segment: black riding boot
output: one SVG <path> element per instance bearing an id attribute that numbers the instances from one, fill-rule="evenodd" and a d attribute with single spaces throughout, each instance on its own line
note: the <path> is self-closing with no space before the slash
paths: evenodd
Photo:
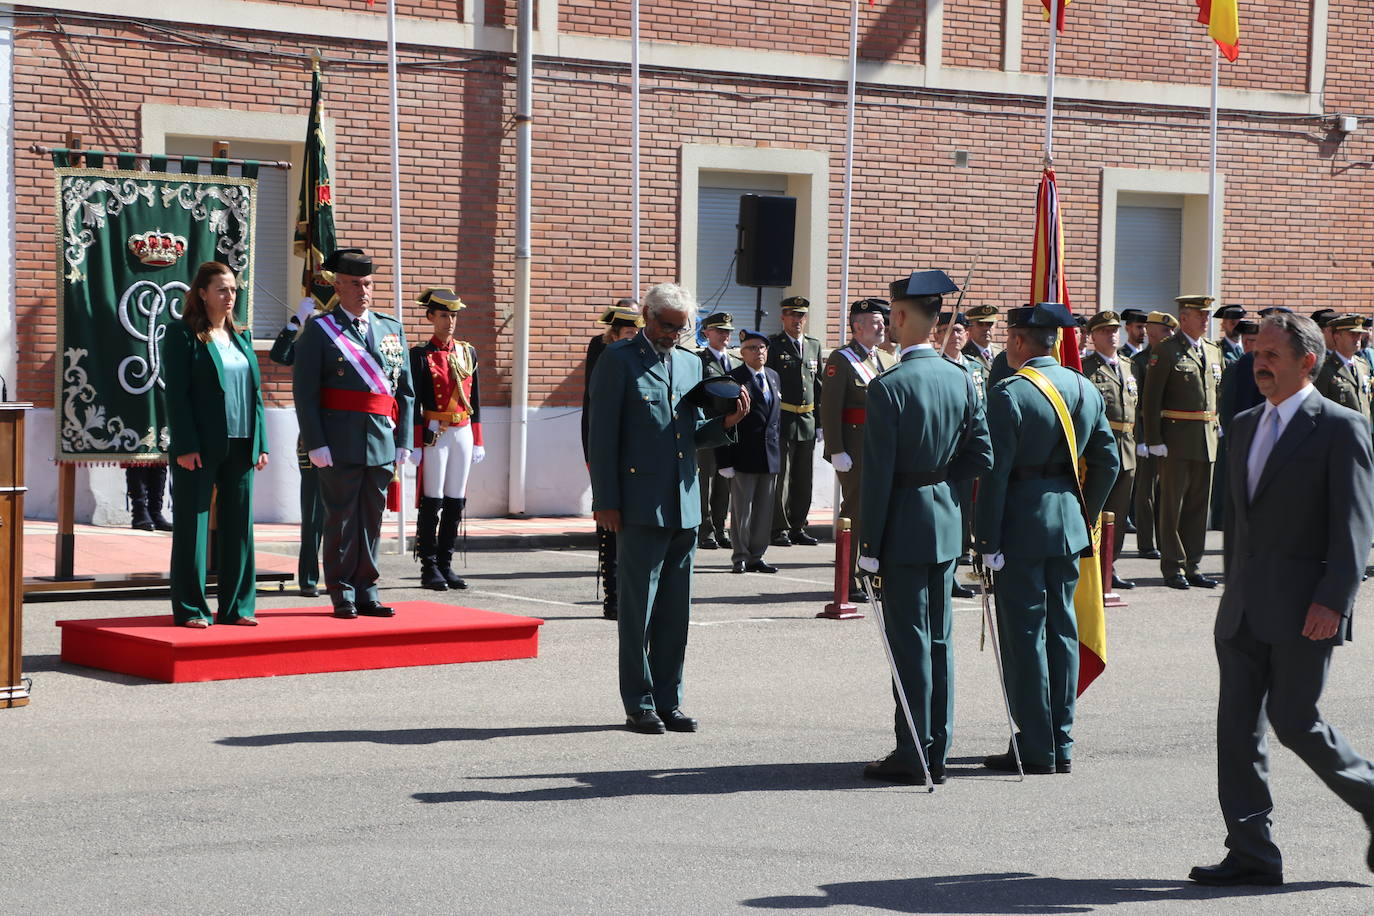
<path id="1" fill-rule="evenodd" d="M 167 465 L 154 465 L 145 469 L 145 474 L 148 512 L 155 529 L 159 531 L 171 531 L 174 527 L 162 512 L 168 471 Z"/>
<path id="2" fill-rule="evenodd" d="M 604 595 L 603 604 L 603 616 L 607 619 L 614 620 L 618 619 L 617 551 L 617 535 L 612 531 L 597 526 L 598 544 L 598 569 Z"/>
<path id="3" fill-rule="evenodd" d="M 149 531 L 155 530 L 154 523 L 148 512 L 148 492 L 145 469 L 141 467 L 127 467 L 126 472 L 126 484 L 131 513 L 131 528 L 138 530 Z"/>
<path id="4" fill-rule="evenodd" d="M 451 559 L 466 502 L 465 498 L 454 498 L 444 497 L 438 530 L 435 558 L 438 570 L 452 589 L 467 589 L 467 583 L 451 570 Z"/>
<path id="5" fill-rule="evenodd" d="M 415 553 L 421 564 L 421 588 L 439 591 L 448 590 L 449 586 L 445 578 L 438 569 L 435 562 L 436 542 L 436 533 L 439 522 L 440 510 L 444 500 L 440 497 L 421 497 L 418 511 Z"/>

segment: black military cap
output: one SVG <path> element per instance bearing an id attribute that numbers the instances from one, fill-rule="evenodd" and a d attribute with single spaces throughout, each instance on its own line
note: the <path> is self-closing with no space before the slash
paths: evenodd
<path id="1" fill-rule="evenodd" d="M 372 275 L 373 271 L 373 261 L 362 249 L 358 248 L 335 249 L 326 259 L 323 265 L 324 270 L 343 275 L 365 277 Z"/>
<path id="2" fill-rule="evenodd" d="M 701 380 L 683 397 L 686 402 L 703 410 L 710 415 L 728 414 L 733 413 L 741 391 L 741 384 L 727 376 L 714 376 Z"/>
<path id="3" fill-rule="evenodd" d="M 1097 313 L 1087 320 L 1086 328 L 1090 333 L 1100 328 L 1115 327 L 1119 327 L 1122 323 L 1122 317 L 1114 311 L 1108 310 Z M 1142 313 L 1141 320 L 1146 317 Z"/>
<path id="4" fill-rule="evenodd" d="M 733 317 L 730 313 L 724 312 L 717 312 L 708 316 L 702 323 L 703 328 L 731 331 L 735 330 L 733 323 Z"/>
<path id="5" fill-rule="evenodd" d="M 1237 333 L 1241 335 L 1254 335 L 1259 333 L 1259 322 L 1252 319 L 1242 319 L 1237 323 L 1236 328 Z"/>
<path id="6" fill-rule="evenodd" d="M 1288 313 L 1292 313 L 1293 309 L 1283 306 L 1271 306 L 1259 310 L 1259 316 L 1264 317 L 1277 312 Z"/>
<path id="7" fill-rule="evenodd" d="M 464 308 L 465 304 L 451 288 L 443 287 L 433 287 L 424 289 L 417 298 L 416 304 L 424 306 L 427 312 L 432 311 L 443 311 L 456 312 Z"/>
<path id="8" fill-rule="evenodd" d="M 1007 315 L 1008 328 L 1068 328 L 1075 327 L 1077 323 L 1069 309 L 1064 304 L 1047 302 L 1031 306 L 1009 309 Z"/>
<path id="9" fill-rule="evenodd" d="M 880 298 L 867 298 L 852 302 L 849 313 L 852 316 L 862 314 L 880 314 L 886 316 L 890 313 L 890 305 L 888 301 Z"/>
<path id="10" fill-rule="evenodd" d="M 784 299 L 780 304 L 781 310 L 805 314 L 809 313 L 810 301 L 804 297 L 800 296 L 795 296 Z"/>
<path id="11" fill-rule="evenodd" d="M 991 305 L 977 305 L 967 310 L 966 315 L 969 320 L 973 322 L 984 323 L 995 323 L 1000 313 L 999 309 L 995 306 Z"/>
<path id="12" fill-rule="evenodd" d="M 1133 308 L 1127 308 L 1120 312 L 1119 316 L 1121 324 L 1145 323 L 1148 318 L 1148 313 L 1142 310 Z"/>
<path id="13" fill-rule="evenodd" d="M 1325 326 L 1333 331 L 1340 330 L 1363 330 L 1365 320 L 1362 316 L 1354 314 L 1343 314 L 1337 315 L 1328 319 Z"/>
<path id="14" fill-rule="evenodd" d="M 1247 313 L 1243 307 L 1238 305 L 1226 305 L 1218 308 L 1212 313 L 1212 317 L 1218 319 L 1241 319 L 1245 317 Z"/>
<path id="15" fill-rule="evenodd" d="M 908 277 L 889 284 L 891 301 L 897 301 L 903 299 L 937 297 L 947 293 L 958 292 L 959 288 L 943 270 L 932 270 L 912 272 Z"/>
<path id="16" fill-rule="evenodd" d="M 1323 308 L 1312 313 L 1310 317 L 1320 327 L 1324 328 L 1330 320 L 1339 314 L 1335 309 L 1329 308 Z"/>
<path id="17" fill-rule="evenodd" d="M 970 324 L 967 315 L 963 312 L 954 312 L 944 311 L 939 314 L 937 321 L 937 325 L 942 326 L 949 324 L 952 316 L 956 325 L 966 327 Z"/>
<path id="18" fill-rule="evenodd" d="M 1363 328 L 1368 329 L 1374 327 L 1374 319 L 1367 318 L 1364 319 Z"/>
<path id="19" fill-rule="evenodd" d="M 1088 320 L 1086 316 L 1081 315 L 1077 315 L 1074 319 L 1076 324 L 1080 328 L 1085 328 Z"/>

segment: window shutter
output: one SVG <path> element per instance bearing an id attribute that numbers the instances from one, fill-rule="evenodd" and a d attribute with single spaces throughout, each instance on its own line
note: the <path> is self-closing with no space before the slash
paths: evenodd
<path id="1" fill-rule="evenodd" d="M 1117 212 L 1115 267 L 1115 302 L 1102 306 L 1118 311 L 1125 308 L 1176 312 L 1174 299 L 1180 294 L 1182 240 L 1182 209 L 1171 207 L 1132 206 L 1119 205 Z"/>

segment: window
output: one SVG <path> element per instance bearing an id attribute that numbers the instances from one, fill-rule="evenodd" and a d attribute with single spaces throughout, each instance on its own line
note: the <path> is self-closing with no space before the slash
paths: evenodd
<path id="1" fill-rule="evenodd" d="M 1174 311 L 1174 300 L 1180 293 L 1183 223 L 1182 200 L 1174 206 L 1142 206 L 1118 204 L 1116 219 L 1115 302 L 1121 308 L 1136 308 L 1146 311 Z"/>

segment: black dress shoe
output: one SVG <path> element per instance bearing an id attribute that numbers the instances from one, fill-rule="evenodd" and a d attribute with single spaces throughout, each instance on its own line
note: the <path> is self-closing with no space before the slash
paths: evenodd
<path id="1" fill-rule="evenodd" d="M 658 710 L 658 715 L 667 731 L 688 733 L 697 731 L 699 723 L 697 719 L 687 716 L 678 708 L 666 711 Z"/>
<path id="2" fill-rule="evenodd" d="M 860 586 L 851 586 L 849 598 L 851 603 L 868 603 L 869 599 L 867 595 Z"/>
<path id="3" fill-rule="evenodd" d="M 745 569 L 747 572 L 768 573 L 770 574 L 778 572 L 777 568 L 762 561 L 757 561 L 746 564 Z"/>
<path id="4" fill-rule="evenodd" d="M 1238 862 L 1228 855 L 1223 861 L 1213 866 L 1196 866 L 1189 872 L 1189 878 L 1196 883 L 1213 886 L 1255 885 L 1278 886 L 1283 884 L 1282 873 Z"/>
<path id="5" fill-rule="evenodd" d="M 395 616 L 395 612 L 394 608 L 378 603 L 357 605 L 357 613 L 362 616 L 377 617 L 391 617 Z"/>
<path id="6" fill-rule="evenodd" d="M 1126 526 L 1124 531 L 1128 534 L 1132 534 L 1137 533 L 1137 526 L 1128 519 L 1125 524 Z"/>
<path id="7" fill-rule="evenodd" d="M 731 568 L 731 572 L 737 574 L 742 574 L 747 570 L 743 561 L 733 561 Z"/>
<path id="8" fill-rule="evenodd" d="M 1008 752 L 984 757 L 983 766 L 996 771 L 1017 773 L 1016 757 L 1012 752 Z M 1026 775 L 1049 775 L 1055 773 L 1055 765 L 1034 764 L 1023 761 L 1021 769 Z"/>
<path id="9" fill-rule="evenodd" d="M 1214 588 L 1217 584 L 1216 580 L 1211 579 L 1198 573 L 1194 572 L 1187 575 L 1186 580 L 1189 585 L 1202 588 Z"/>
<path id="10" fill-rule="evenodd" d="M 770 542 L 771 546 L 788 547 L 792 546 L 792 542 L 786 531 L 774 534 Z"/>
<path id="11" fill-rule="evenodd" d="M 355 605 L 350 602 L 344 602 L 335 606 L 333 612 L 333 616 L 343 619 L 355 619 L 358 615 L 358 611 Z"/>
<path id="12" fill-rule="evenodd" d="M 974 590 L 956 581 L 952 584 L 951 597 L 958 598 L 973 598 L 975 594 Z"/>
<path id="13" fill-rule="evenodd" d="M 819 544 L 819 540 L 811 536 L 803 530 L 791 531 L 789 537 L 790 541 L 795 545 L 812 546 Z"/>
<path id="14" fill-rule="evenodd" d="M 626 723 L 627 728 L 633 731 L 644 734 L 663 734 L 666 730 L 665 724 L 654 710 L 640 710 L 635 713 L 627 716 Z"/>
<path id="15" fill-rule="evenodd" d="M 1374 825 L 1371 825 L 1371 840 L 1367 851 L 1366 862 L 1367 866 L 1371 872 L 1374 872 Z"/>
<path id="16" fill-rule="evenodd" d="M 956 560 L 956 566 L 963 566 L 972 565 L 973 559 L 969 553 L 963 553 Z"/>
<path id="17" fill-rule="evenodd" d="M 1149 549 L 1147 550 L 1140 550 L 1138 553 L 1139 557 L 1143 559 L 1160 559 L 1162 556 L 1161 552 L 1157 549 Z"/>
<path id="18" fill-rule="evenodd" d="M 711 550 L 719 549 L 719 545 L 715 538 L 707 536 L 709 537 L 700 538 L 698 542 L 698 549 Z"/>
<path id="19" fill-rule="evenodd" d="M 319 596 L 319 591 L 317 586 L 313 585 L 305 585 L 300 587 L 299 594 L 303 597 L 307 597 L 314 598 Z"/>
<path id="20" fill-rule="evenodd" d="M 863 771 L 863 777 L 870 780 L 911 785 L 926 785 L 925 774 L 919 768 L 914 769 L 897 759 L 895 751 L 880 760 L 866 764 Z"/>
<path id="21" fill-rule="evenodd" d="M 603 618 L 613 621 L 618 619 L 618 606 L 616 602 L 609 599 L 606 599 L 603 605 Z"/>
<path id="22" fill-rule="evenodd" d="M 1056 774 L 1067 775 L 1072 773 L 1072 762 L 1068 760 L 1063 761 L 1057 761 L 1054 768 Z"/>
<path id="23" fill-rule="evenodd" d="M 1189 580 L 1181 573 L 1177 573 L 1164 579 L 1164 584 L 1169 587 L 1175 589 L 1186 590 L 1190 588 Z"/>
<path id="24" fill-rule="evenodd" d="M 936 785 L 944 785 L 947 780 L 945 767 L 941 765 L 930 764 L 930 774 L 932 783 Z"/>
<path id="25" fill-rule="evenodd" d="M 717 542 L 722 549 L 732 549 L 732 544 L 730 539 L 727 534 L 722 533 L 716 537 Z"/>
<path id="26" fill-rule="evenodd" d="M 1135 588 L 1135 582 L 1122 578 L 1114 573 L 1112 576 L 1112 586 L 1114 589 L 1129 590 Z"/>

